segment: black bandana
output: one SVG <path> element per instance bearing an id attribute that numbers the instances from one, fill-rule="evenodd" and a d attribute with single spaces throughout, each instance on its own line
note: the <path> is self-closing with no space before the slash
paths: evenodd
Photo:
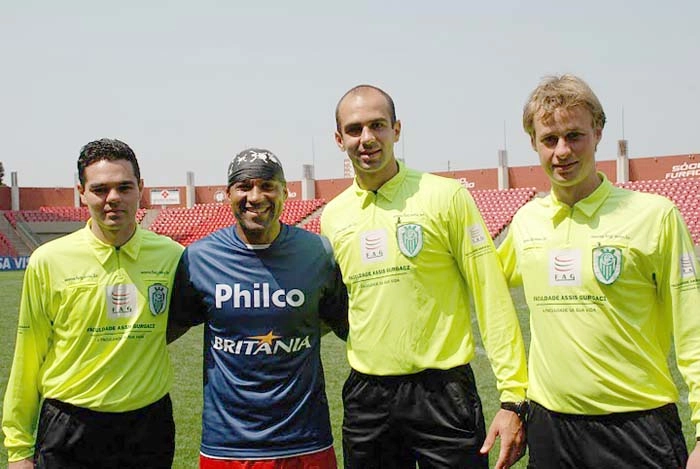
<path id="1" fill-rule="evenodd" d="M 278 159 L 273 153 L 268 150 L 256 148 L 250 148 L 242 151 L 233 158 L 228 168 L 228 187 L 238 182 L 251 179 L 277 180 L 282 182 L 286 182 L 284 175 L 283 169 Z"/>

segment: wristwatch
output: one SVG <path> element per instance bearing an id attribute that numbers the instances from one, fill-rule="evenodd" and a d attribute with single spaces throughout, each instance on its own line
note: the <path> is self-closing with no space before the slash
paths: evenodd
<path id="1" fill-rule="evenodd" d="M 501 402 L 501 409 L 502 409 L 514 412 L 520 419 L 524 423 L 526 421 L 529 408 L 528 401 L 525 400 L 517 402 Z"/>

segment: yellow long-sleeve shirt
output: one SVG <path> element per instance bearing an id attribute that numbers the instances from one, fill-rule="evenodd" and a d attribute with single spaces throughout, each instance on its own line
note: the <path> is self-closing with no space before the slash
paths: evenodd
<path id="1" fill-rule="evenodd" d="M 165 339 L 168 305 L 173 277 L 183 247 L 170 239 L 139 228 L 126 244 L 118 248 L 102 243 L 91 233 L 90 220 L 84 229 L 43 245 L 31 255 L 24 278 L 15 354 L 4 402 L 2 423 L 9 460 L 14 461 L 29 457 L 34 453 L 35 431 L 41 398 L 53 398 L 81 407 L 104 412 L 121 412 L 141 408 L 156 401 L 169 391 L 172 375 Z"/>
<path id="2" fill-rule="evenodd" d="M 429 368 L 447 369 L 468 363 L 474 357 L 475 347 L 471 324 L 470 296 L 473 300 L 480 331 L 504 401 L 518 401 L 524 399 L 527 377 L 523 341 L 511 298 L 491 239 L 471 195 L 456 181 L 410 170 L 400 163 L 399 172 L 376 192 L 362 190 L 356 183 L 330 202 L 323 211 L 321 225 L 322 233 L 330 239 L 349 291 L 349 317 L 350 329 L 347 345 L 349 363 L 355 370 L 372 375 L 407 375 Z"/>
<path id="3" fill-rule="evenodd" d="M 552 195 L 532 201 L 518 211 L 499 250 L 507 278 L 512 285 L 522 284 L 530 311 L 531 334 L 528 397 L 551 410 L 564 413 L 594 415 L 656 408 L 679 399 L 667 363 L 673 336 L 680 371 L 689 386 L 693 420 L 700 434 L 700 281 L 693 243 L 679 212 L 668 199 L 656 195 L 639 193 L 615 187 L 601 174 L 604 182 L 589 196 L 570 207 L 560 202 Z"/>

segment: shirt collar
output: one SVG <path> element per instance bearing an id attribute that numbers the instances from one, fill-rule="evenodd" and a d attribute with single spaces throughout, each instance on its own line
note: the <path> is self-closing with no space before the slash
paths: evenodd
<path id="1" fill-rule="evenodd" d="M 602 180 L 600 185 L 588 196 L 577 202 L 574 206 L 583 213 L 586 217 L 591 218 L 603 204 L 608 197 L 613 188 L 613 184 L 609 180 L 603 172 L 596 173 Z M 551 190 L 550 195 L 550 204 L 552 219 L 563 212 L 568 215 L 572 208 L 557 199 L 556 195 Z"/>
<path id="2" fill-rule="evenodd" d="M 396 196 L 406 177 L 408 170 L 404 163 L 398 160 L 396 160 L 399 170 L 392 178 L 387 181 L 376 191 L 371 191 L 363 189 L 357 184 L 357 176 L 353 182 L 353 186 L 355 193 L 358 197 L 365 197 L 366 202 L 375 199 L 369 195 L 380 195 L 391 203 Z"/>
<path id="3" fill-rule="evenodd" d="M 141 243 L 143 232 L 141 228 L 137 225 L 134 233 L 128 241 L 117 249 L 115 246 L 105 243 L 95 236 L 91 229 L 92 219 L 89 218 L 84 229 L 84 237 L 93 253 L 99 262 L 104 266 L 112 255 L 116 255 L 117 251 L 124 254 L 135 261 L 140 251 Z"/>

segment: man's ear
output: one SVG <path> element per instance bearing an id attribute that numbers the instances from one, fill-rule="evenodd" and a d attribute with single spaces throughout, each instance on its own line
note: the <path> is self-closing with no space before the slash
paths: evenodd
<path id="1" fill-rule="evenodd" d="M 336 130 L 334 134 L 334 139 L 336 144 L 339 148 L 341 151 L 345 152 L 345 146 L 343 142 L 342 136 L 340 132 Z"/>
<path id="2" fill-rule="evenodd" d="M 394 134 L 395 132 L 394 143 L 395 143 L 399 141 L 401 130 L 401 120 L 396 120 L 393 126 Z"/>
<path id="3" fill-rule="evenodd" d="M 83 185 L 81 183 L 77 183 L 79 184 L 76 184 L 76 189 L 78 190 L 80 197 L 81 202 L 86 205 L 87 205 L 84 194 L 85 189 Z"/>

